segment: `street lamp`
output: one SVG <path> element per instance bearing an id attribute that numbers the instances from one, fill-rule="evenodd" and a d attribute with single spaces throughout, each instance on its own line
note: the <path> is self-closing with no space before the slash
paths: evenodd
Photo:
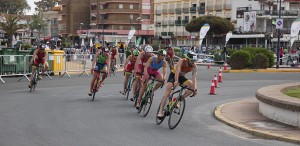
<path id="1" fill-rule="evenodd" d="M 277 29 L 278 35 L 277 45 L 277 49 L 276 56 L 277 54 L 276 65 L 276 69 L 280 68 L 279 67 L 279 59 L 280 55 L 279 57 L 280 45 L 280 29 Z M 281 0 L 279 0 L 279 18 L 281 18 Z"/>
<path id="2" fill-rule="evenodd" d="M 144 21 L 139 17 L 136 19 L 138 23 L 138 26 L 139 28 L 140 22 Z M 139 31 L 141 28 L 141 26 L 139 30 L 138 28 L 138 35 L 139 37 Z"/>

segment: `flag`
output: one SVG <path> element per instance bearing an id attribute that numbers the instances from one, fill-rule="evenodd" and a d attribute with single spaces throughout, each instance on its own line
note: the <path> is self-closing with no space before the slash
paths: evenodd
<path id="1" fill-rule="evenodd" d="M 226 38 L 225 47 L 227 43 L 228 42 L 232 35 L 232 31 L 230 31 L 226 34 Z"/>
<path id="2" fill-rule="evenodd" d="M 200 48 L 201 48 L 202 42 L 203 40 L 210 28 L 209 23 L 208 25 L 207 23 L 203 25 L 200 30 L 199 35 L 199 41 L 200 39 L 199 44 Z"/>
<path id="3" fill-rule="evenodd" d="M 291 26 L 290 37 L 291 38 L 290 41 L 290 46 L 292 47 L 293 44 L 297 37 L 299 33 L 300 27 L 300 18 L 299 18 L 294 21 L 293 22 Z"/>
<path id="4" fill-rule="evenodd" d="M 136 47 L 138 47 L 139 46 L 141 42 L 141 38 L 138 38 L 136 42 Z"/>

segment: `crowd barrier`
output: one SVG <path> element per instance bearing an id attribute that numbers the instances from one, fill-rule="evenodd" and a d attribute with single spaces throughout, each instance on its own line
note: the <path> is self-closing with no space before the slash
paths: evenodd
<path id="1" fill-rule="evenodd" d="M 94 56 L 93 54 L 48 54 L 48 71 L 44 73 L 46 75 L 51 79 L 52 79 L 50 75 L 48 75 L 52 73 L 61 77 L 65 75 L 66 75 L 71 78 L 70 74 L 74 73 L 79 75 L 80 76 L 84 74 L 89 75 L 90 71 L 92 67 L 92 63 Z M 14 76 L 21 76 L 23 77 L 19 79 L 19 81 L 25 78 L 29 81 L 29 80 L 28 76 L 31 75 L 32 69 L 30 68 L 32 68 L 29 64 L 30 61 L 32 57 L 32 55 L 0 55 L 0 81 L 5 84 L 3 77 Z M 121 69 L 123 65 L 120 61 L 120 57 L 117 57 L 116 64 L 117 69 Z M 125 61 L 125 56 L 124 59 L 123 64 Z"/>

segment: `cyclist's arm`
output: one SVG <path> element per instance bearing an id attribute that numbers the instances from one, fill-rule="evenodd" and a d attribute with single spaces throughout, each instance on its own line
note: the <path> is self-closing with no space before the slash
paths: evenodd
<path id="1" fill-rule="evenodd" d="M 181 60 L 179 60 L 176 66 L 175 77 L 175 82 L 178 82 L 179 74 L 181 70 L 181 66 L 183 61 Z"/>
<path id="2" fill-rule="evenodd" d="M 126 60 L 124 64 L 124 67 L 126 67 L 129 61 L 130 60 L 131 60 L 132 55 L 130 55 Z"/>
<path id="3" fill-rule="evenodd" d="M 168 62 L 164 61 L 163 68 L 163 80 L 166 80 L 167 67 L 167 63 Z"/>
<path id="4" fill-rule="evenodd" d="M 90 69 L 93 69 L 96 63 L 97 58 L 99 57 L 100 53 L 96 53 L 96 55 L 94 57 L 92 64 L 92 68 Z"/>
<path id="5" fill-rule="evenodd" d="M 142 54 L 138 54 L 140 55 L 138 56 L 134 66 L 135 72 L 137 72 L 138 65 L 141 60 Z"/>
<path id="6" fill-rule="evenodd" d="M 111 56 L 110 53 L 108 58 L 107 61 L 108 65 L 107 63 L 108 67 L 108 72 L 110 70 L 111 62 Z"/>
<path id="7" fill-rule="evenodd" d="M 48 60 L 48 53 L 49 52 L 45 51 L 45 54 L 44 58 L 43 58 L 46 63 Z"/>
<path id="8" fill-rule="evenodd" d="M 144 70 L 144 75 L 148 76 L 146 75 L 148 75 L 148 71 L 147 70 L 151 63 L 152 63 L 153 57 L 150 57 L 145 65 Z"/>
<path id="9" fill-rule="evenodd" d="M 116 49 L 116 56 L 120 55 L 119 54 L 118 49 Z"/>
<path id="10" fill-rule="evenodd" d="M 31 59 L 30 64 L 33 64 L 35 58 L 37 53 L 37 50 L 35 50 Z"/>
<path id="11" fill-rule="evenodd" d="M 195 91 L 197 88 L 197 83 L 196 79 L 197 75 L 197 67 L 195 64 L 192 70 L 192 78 L 193 84 Z"/>

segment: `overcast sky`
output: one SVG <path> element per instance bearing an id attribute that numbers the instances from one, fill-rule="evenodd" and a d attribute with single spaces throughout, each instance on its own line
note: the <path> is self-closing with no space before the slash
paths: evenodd
<path id="1" fill-rule="evenodd" d="M 27 2 L 31 8 L 31 10 L 27 12 L 26 13 L 26 14 L 31 15 L 34 13 L 35 9 L 36 5 L 35 7 L 34 1 L 35 2 L 40 0 L 27 0 Z"/>

